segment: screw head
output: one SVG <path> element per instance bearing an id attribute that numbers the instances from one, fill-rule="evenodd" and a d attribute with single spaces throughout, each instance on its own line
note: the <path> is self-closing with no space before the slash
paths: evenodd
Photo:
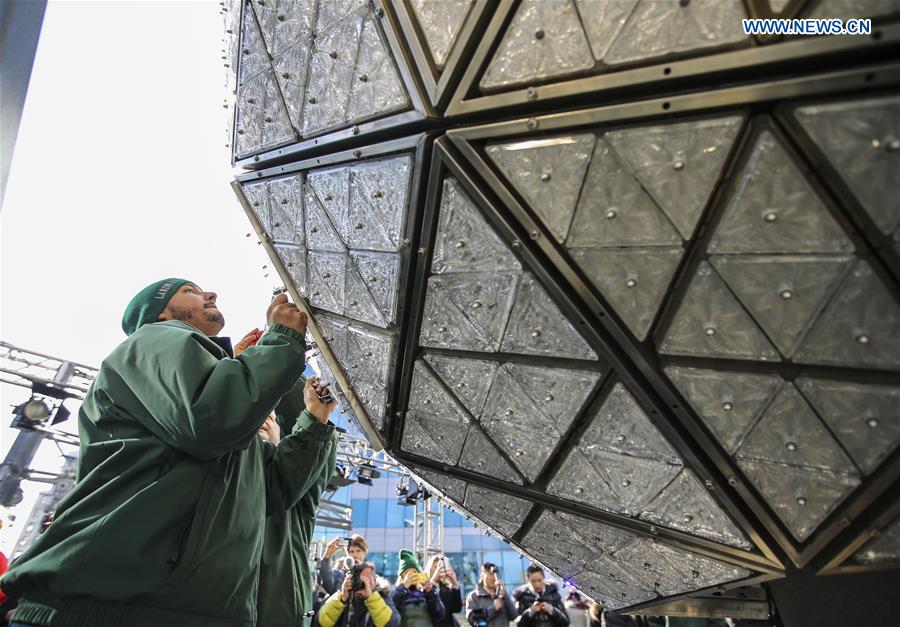
<path id="1" fill-rule="evenodd" d="M 773 212 L 768 212 L 764 217 L 765 222 L 770 223 L 774 223 L 777 219 L 777 214 Z"/>
<path id="2" fill-rule="evenodd" d="M 791 452 L 796 451 L 797 447 L 797 445 L 793 442 L 788 442 L 786 445 L 786 449 Z"/>
<path id="3" fill-rule="evenodd" d="M 465 247 L 466 246 L 466 242 L 463 240 L 458 240 L 455 245 L 456 248 L 461 249 Z"/>
<path id="4" fill-rule="evenodd" d="M 540 40 L 544 38 L 545 36 L 545 32 L 544 30 L 539 28 L 534 33 L 534 35 L 535 39 Z"/>
<path id="5" fill-rule="evenodd" d="M 780 297 L 785 300 L 789 300 L 792 298 L 793 294 L 791 290 L 789 289 L 785 289 L 780 292 Z"/>
<path id="6" fill-rule="evenodd" d="M 547 172 L 541 173 L 540 180 L 544 182 L 548 182 L 550 181 L 552 177 L 551 173 Z"/>
<path id="7" fill-rule="evenodd" d="M 368 75 L 364 73 L 359 75 L 359 81 L 363 82 L 367 82 L 368 80 Z"/>
<path id="8" fill-rule="evenodd" d="M 317 100 L 314 96 L 311 96 L 307 98 L 307 102 L 310 104 L 316 104 Z"/>
<path id="9" fill-rule="evenodd" d="M 729 401 L 726 401 L 722 403 L 722 407 L 724 411 L 732 411 L 734 407 L 733 403 Z"/>
<path id="10" fill-rule="evenodd" d="M 632 278 L 629 278 L 625 283 L 626 287 L 631 288 L 635 287 L 636 285 L 636 280 Z"/>
<path id="11" fill-rule="evenodd" d="M 679 160 L 673 163 L 673 170 L 678 171 L 679 171 L 683 170 L 685 165 L 684 162 Z"/>
<path id="12" fill-rule="evenodd" d="M 869 428 L 876 428 L 878 425 L 878 420 L 874 418 L 871 418 L 866 421 L 866 423 Z"/>
<path id="13" fill-rule="evenodd" d="M 534 329 L 532 332 L 532 337 L 536 338 L 541 336 L 542 334 L 541 330 L 539 329 Z"/>
<path id="14" fill-rule="evenodd" d="M 335 59 L 337 58 L 338 54 L 336 50 L 331 50 L 328 54 L 330 58 Z"/>
<path id="15" fill-rule="evenodd" d="M 617 216 L 617 210 L 613 209 L 609 209 L 605 214 L 607 219 L 611 220 L 616 218 Z"/>
<path id="16" fill-rule="evenodd" d="M 864 345 L 869 343 L 870 339 L 868 335 L 864 334 L 859 334 L 856 338 L 857 343 L 862 344 Z"/>
<path id="17" fill-rule="evenodd" d="M 714 336 L 716 333 L 716 329 L 713 327 L 707 327 L 704 332 L 708 336 Z"/>
<path id="18" fill-rule="evenodd" d="M 806 498 L 802 496 L 800 496 L 796 498 L 796 500 L 797 504 L 801 506 L 805 506 L 808 502 Z"/>

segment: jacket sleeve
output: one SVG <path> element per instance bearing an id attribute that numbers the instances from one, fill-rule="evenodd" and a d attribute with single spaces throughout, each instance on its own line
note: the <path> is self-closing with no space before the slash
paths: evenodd
<path id="1" fill-rule="evenodd" d="M 165 323 L 145 325 L 112 359 L 111 369 L 124 383 L 144 410 L 133 412 L 144 427 L 169 445 L 199 459 L 212 460 L 230 451 L 247 448 L 268 414 L 292 387 L 305 368 L 305 341 L 300 333 L 279 324 L 272 325 L 256 346 L 247 349 L 237 359 L 219 358 L 210 349 L 211 342 L 200 332 L 193 333 Z"/>
<path id="2" fill-rule="evenodd" d="M 550 617 L 555 627 L 567 627 L 570 622 L 570 618 L 560 596 L 556 595 L 551 604 L 552 610 Z"/>
<path id="3" fill-rule="evenodd" d="M 431 591 L 425 593 L 426 602 L 428 607 L 429 613 L 433 623 L 436 623 L 444 619 L 447 614 L 437 587 L 432 587 Z"/>
<path id="4" fill-rule="evenodd" d="M 461 590 L 459 587 L 455 589 L 451 587 L 442 585 L 440 589 L 441 591 L 441 599 L 444 605 L 447 616 L 463 610 L 463 606 Z"/>
<path id="5" fill-rule="evenodd" d="M 332 627 L 337 623 L 345 609 L 346 606 L 341 599 L 341 594 L 336 592 L 329 597 L 320 609 L 318 615 L 318 622 L 321 627 Z"/>
<path id="6" fill-rule="evenodd" d="M 398 627 L 400 623 L 400 615 L 389 596 L 383 596 L 379 592 L 374 592 L 364 601 L 371 621 L 374 627 Z"/>
<path id="7" fill-rule="evenodd" d="M 503 598 L 503 609 L 505 612 L 508 621 L 512 621 L 516 619 L 517 615 L 516 608 L 511 599 L 509 593 L 504 593 Z"/>
<path id="8" fill-rule="evenodd" d="M 477 601 L 477 596 L 474 590 L 466 596 L 466 620 L 471 625 L 475 625 L 476 621 L 475 620 L 474 613 L 479 609 Z"/>
<path id="9" fill-rule="evenodd" d="M 289 434 L 294 428 L 298 418 L 302 412 L 306 409 L 303 394 L 306 378 L 305 376 L 300 376 L 293 386 L 287 393 L 283 395 L 275 408 L 275 412 L 276 420 L 283 435 Z"/>
<path id="10" fill-rule="evenodd" d="M 297 505 L 321 477 L 324 465 L 334 449 L 334 427 L 320 423 L 305 410 L 299 418 L 293 432 L 281 440 L 277 447 L 270 444 L 265 447 L 266 455 L 266 476 L 267 514 L 285 511 Z"/>

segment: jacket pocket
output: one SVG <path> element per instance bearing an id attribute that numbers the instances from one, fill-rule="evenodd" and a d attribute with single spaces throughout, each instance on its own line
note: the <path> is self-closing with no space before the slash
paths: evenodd
<path id="1" fill-rule="evenodd" d="M 176 585 L 181 582 L 185 575 L 196 561 L 199 551 L 199 547 L 206 532 L 208 524 L 208 515 L 212 478 L 213 473 L 207 473 L 204 477 L 198 495 L 197 504 L 187 521 L 179 537 L 174 556 L 169 561 L 173 568 L 167 582 L 171 585 Z"/>

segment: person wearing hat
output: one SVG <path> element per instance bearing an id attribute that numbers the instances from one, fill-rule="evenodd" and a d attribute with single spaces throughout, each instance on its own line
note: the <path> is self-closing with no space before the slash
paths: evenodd
<path id="1" fill-rule="evenodd" d="M 315 381 L 305 383 L 303 394 L 309 426 L 284 438 L 277 448 L 265 445 L 256 432 L 304 371 L 306 316 L 282 294 L 272 301 L 266 312 L 268 327 L 256 345 L 232 359 L 230 341 L 216 337 L 225 325 L 214 294 L 185 279 L 169 278 L 146 287 L 130 301 L 121 323 L 127 337 L 104 361 L 79 410 L 80 455 L 75 487 L 60 504 L 53 523 L 0 580 L 4 592 L 20 600 L 12 621 L 42 627 L 156 627 L 163 625 L 202 627 L 252 627 L 257 621 L 256 599 L 266 513 L 289 510 L 309 486 L 312 471 L 327 453 L 334 429 L 326 423 L 332 408 L 318 400 Z"/>
<path id="2" fill-rule="evenodd" d="M 392 596 L 393 601 L 401 619 L 401 627 L 431 627 L 444 619 L 446 612 L 438 591 L 437 580 L 429 578 L 420 566 L 414 553 L 406 549 L 402 549 L 399 553 L 400 564 L 399 577 Z"/>

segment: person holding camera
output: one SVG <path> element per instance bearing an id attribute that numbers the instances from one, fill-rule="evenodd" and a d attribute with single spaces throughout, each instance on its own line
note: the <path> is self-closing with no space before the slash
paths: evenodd
<path id="1" fill-rule="evenodd" d="M 485 562 L 482 566 L 478 586 L 467 596 L 466 603 L 467 620 L 472 627 L 505 627 L 516 618 L 516 609 L 502 582 L 499 577 L 499 571 L 493 563 Z"/>
<path id="2" fill-rule="evenodd" d="M 445 618 L 445 609 L 438 592 L 436 584 L 436 578 L 430 578 L 421 568 L 414 553 L 406 549 L 402 549 L 399 553 L 400 563 L 400 574 L 392 596 L 394 604 L 400 614 L 402 627 L 433 627 Z"/>
<path id="3" fill-rule="evenodd" d="M 376 576 L 375 566 L 370 562 L 364 562 L 353 566 L 345 576 L 340 590 L 331 595 L 321 608 L 317 616 L 319 627 L 400 627 L 400 617 L 390 597 L 387 582 Z"/>
<path id="4" fill-rule="evenodd" d="M 531 564 L 527 570 L 528 583 L 515 590 L 513 596 L 517 604 L 518 620 L 520 627 L 568 627 L 570 620 L 556 583 L 545 581 L 543 568 L 536 564 Z"/>
<path id="5" fill-rule="evenodd" d="M 330 595 L 340 589 L 349 569 L 346 564 L 341 563 L 340 567 L 332 566 L 332 558 L 337 551 L 343 548 L 354 565 L 363 564 L 368 553 L 368 543 L 362 536 L 353 534 L 348 538 L 335 537 L 327 546 L 323 557 L 320 561 L 318 574 L 320 583 L 325 591 Z"/>
<path id="6" fill-rule="evenodd" d="M 429 559 L 426 571 L 438 589 L 438 593 L 445 609 L 445 615 L 443 619 L 433 623 L 434 627 L 460 627 L 454 614 L 463 610 L 463 601 L 461 591 L 461 587 L 456 574 L 449 561 L 443 554 L 434 555 Z"/>

